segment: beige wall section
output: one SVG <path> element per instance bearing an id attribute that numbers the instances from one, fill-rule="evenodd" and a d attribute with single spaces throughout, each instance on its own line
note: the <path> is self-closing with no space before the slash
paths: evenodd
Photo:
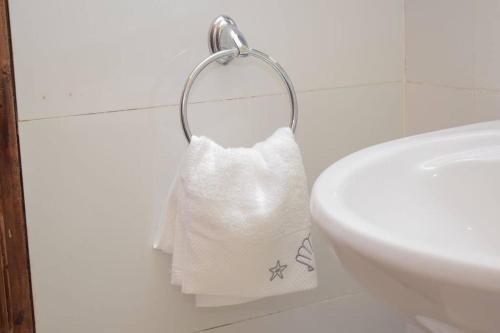
<path id="1" fill-rule="evenodd" d="M 406 75 L 407 79 L 406 100 L 406 123 L 407 133 L 411 134 L 489 120 L 500 119 L 500 40 L 497 35 L 500 30 L 500 0 L 406 0 L 405 5 L 406 37 Z"/>
<path id="2" fill-rule="evenodd" d="M 265 0 L 244 1 L 224 0 L 203 1 L 189 0 L 160 1 L 114 0 L 106 1 L 48 0 L 44 1 L 12 1 L 11 10 L 19 105 L 19 112 L 21 120 L 177 104 L 184 81 L 191 68 L 207 55 L 207 37 L 208 25 L 214 17 L 222 13 L 230 14 L 236 19 L 251 45 L 272 55 L 286 68 L 299 91 L 384 82 L 401 81 L 402 23 L 401 0 L 379 0 L 375 2 L 366 0 L 315 0 L 310 2 L 282 0 L 269 1 Z M 213 66 L 212 71 L 200 78 L 193 100 L 214 100 L 272 94 L 283 91 L 277 80 L 267 68 L 253 59 L 230 66 Z"/>
<path id="3" fill-rule="evenodd" d="M 365 294 L 346 272 L 318 234 L 314 234 L 321 286 L 314 291 L 267 299 L 244 305 L 215 309 L 195 309 L 193 300 L 169 285 L 169 257 L 151 250 L 151 242 L 160 206 L 186 144 L 180 128 L 177 103 L 183 82 L 191 68 L 208 54 L 206 36 L 209 21 L 218 14 L 227 13 L 234 17 L 252 45 L 269 53 L 284 65 L 297 88 L 300 110 L 297 138 L 302 149 L 310 184 L 323 169 L 344 155 L 372 144 L 399 137 L 403 134 L 403 0 L 255 1 L 48 1 L 42 2 L 12 1 L 11 5 L 23 168 L 37 332 L 175 333 L 192 332 L 219 326 L 214 332 L 245 332 L 254 327 L 275 327 L 277 332 L 303 332 L 304 326 L 290 324 L 293 317 L 314 322 L 314 333 L 329 332 L 336 326 L 342 332 L 401 333 L 404 325 L 395 314 Z M 193 132 L 211 136 L 226 145 L 247 145 L 264 138 L 289 119 L 287 99 L 272 72 L 251 59 L 243 59 L 227 67 L 211 66 L 194 87 L 190 116 Z"/>

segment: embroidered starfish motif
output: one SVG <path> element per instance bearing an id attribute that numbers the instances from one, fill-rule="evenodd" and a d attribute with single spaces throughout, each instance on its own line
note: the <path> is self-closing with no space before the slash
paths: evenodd
<path id="1" fill-rule="evenodd" d="M 287 267 L 287 265 L 281 265 L 279 260 L 278 260 L 275 266 L 269 269 L 269 270 L 272 274 L 270 281 L 272 281 L 278 276 L 280 279 L 284 279 L 283 272 Z"/>

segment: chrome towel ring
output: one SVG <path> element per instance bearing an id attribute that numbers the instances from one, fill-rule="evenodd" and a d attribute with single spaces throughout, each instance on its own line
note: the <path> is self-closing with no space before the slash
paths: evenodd
<path id="1" fill-rule="evenodd" d="M 295 132 L 298 116 L 298 108 L 296 94 L 292 82 L 281 65 L 265 53 L 249 47 L 244 37 L 233 20 L 227 16 L 218 16 L 211 25 L 209 33 L 209 47 L 212 54 L 196 66 L 189 75 L 186 81 L 182 92 L 180 104 L 180 113 L 183 130 L 188 142 L 190 142 L 192 134 L 189 127 L 187 116 L 187 110 L 189 94 L 192 86 L 198 75 L 210 64 L 215 61 L 223 65 L 227 64 L 234 58 L 239 56 L 243 57 L 252 56 L 263 61 L 272 67 L 279 75 L 281 79 L 286 86 L 290 99 L 290 103 L 292 111 L 290 126 L 293 132 Z"/>

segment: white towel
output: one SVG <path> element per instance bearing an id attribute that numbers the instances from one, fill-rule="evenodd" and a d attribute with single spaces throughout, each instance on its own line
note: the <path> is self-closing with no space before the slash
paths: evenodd
<path id="1" fill-rule="evenodd" d="M 223 148 L 208 138 L 193 136 L 169 195 L 165 216 L 160 226 L 154 246 L 162 251 L 173 254 L 171 283 L 180 286 L 183 293 L 196 295 L 197 306 L 216 306 L 242 303 L 264 297 L 311 289 L 317 286 L 316 271 L 310 236 L 310 223 L 308 189 L 300 151 L 289 128 L 281 128 L 266 140 L 250 148 Z"/>

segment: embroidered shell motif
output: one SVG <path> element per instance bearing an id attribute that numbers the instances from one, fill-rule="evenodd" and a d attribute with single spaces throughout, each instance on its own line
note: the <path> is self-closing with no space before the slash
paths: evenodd
<path id="1" fill-rule="evenodd" d="M 298 249 L 296 257 L 295 256 L 296 261 L 306 266 L 309 272 L 315 270 L 313 265 L 314 263 L 312 246 L 310 238 L 310 233 L 302 242 L 301 246 Z"/>

